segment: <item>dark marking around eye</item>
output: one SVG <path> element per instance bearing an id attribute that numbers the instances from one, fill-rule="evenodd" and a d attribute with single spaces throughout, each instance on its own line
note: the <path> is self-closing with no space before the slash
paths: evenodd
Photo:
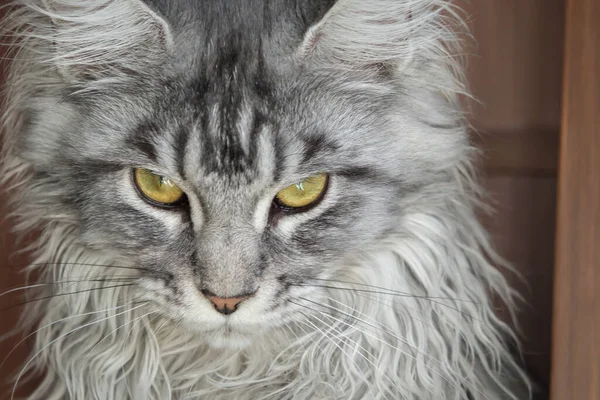
<path id="1" fill-rule="evenodd" d="M 197 250 L 194 250 L 190 255 L 190 264 L 193 266 L 197 266 L 198 264 L 198 254 Z"/>
<path id="2" fill-rule="evenodd" d="M 346 178 L 352 180 L 367 180 L 374 181 L 379 179 L 383 176 L 376 168 L 367 166 L 350 166 L 335 171 L 335 174 Z"/>
<path id="3" fill-rule="evenodd" d="M 74 161 L 72 160 L 67 161 L 71 174 L 72 181 L 78 183 L 77 187 L 77 191 L 87 188 L 99 181 L 106 179 L 107 175 L 112 174 L 116 174 L 126 167 L 125 165 L 114 162 L 105 162 L 97 160 L 85 160 Z"/>
<path id="4" fill-rule="evenodd" d="M 313 230 L 297 230 L 292 236 L 291 240 L 295 243 L 301 248 L 305 251 L 314 254 L 321 252 L 323 248 L 322 242 L 320 236 L 314 234 Z"/>
<path id="5" fill-rule="evenodd" d="M 143 153 L 147 158 L 153 162 L 156 162 L 158 157 L 157 151 L 153 142 L 152 138 L 158 134 L 159 129 L 155 123 L 147 121 L 139 125 L 134 132 L 128 139 L 128 145 L 137 149 Z"/>
<path id="6" fill-rule="evenodd" d="M 185 155 L 189 140 L 189 129 L 181 125 L 178 130 L 176 139 L 175 148 L 176 155 L 177 161 L 177 167 L 178 173 L 182 180 L 186 180 L 185 167 Z"/>
<path id="7" fill-rule="evenodd" d="M 289 276 L 285 274 L 278 276 L 277 279 L 281 287 L 276 293 L 274 297 L 277 299 L 284 295 L 285 293 L 289 292 L 290 289 L 293 285 L 293 283 Z"/>
<path id="8" fill-rule="evenodd" d="M 272 228 L 276 227 L 281 219 L 285 216 L 285 213 L 283 209 L 276 207 L 272 205 L 269 212 L 268 221 L 268 225 L 271 229 Z"/>
<path id="9" fill-rule="evenodd" d="M 97 176 L 101 177 L 105 177 L 109 173 L 115 173 L 121 171 L 125 166 L 124 164 L 116 162 L 106 162 L 99 160 L 95 160 L 86 159 L 79 161 L 70 163 L 70 166 L 81 176 L 87 176 L 93 178 Z"/>
<path id="10" fill-rule="evenodd" d="M 197 250 L 193 250 L 190 254 L 188 258 L 188 261 L 192 270 L 192 272 L 196 277 L 201 278 L 200 264 L 198 255 Z"/>
<path id="11" fill-rule="evenodd" d="M 347 226 L 346 218 L 350 213 L 352 207 L 344 206 L 340 206 L 328 209 L 315 221 L 315 225 L 316 224 L 323 226 L 325 225 L 330 226 Z"/>
<path id="12" fill-rule="evenodd" d="M 303 154 L 302 163 L 307 163 L 313 158 L 321 153 L 327 152 L 331 152 L 335 151 L 339 149 L 339 145 L 332 141 L 327 139 L 325 135 L 320 134 L 318 135 L 314 135 L 304 138 Z"/>
<path id="13" fill-rule="evenodd" d="M 175 277 L 172 273 L 167 272 L 166 274 L 162 275 L 165 286 L 166 287 L 170 289 L 176 294 L 178 290 L 178 286 Z"/>
<path id="14" fill-rule="evenodd" d="M 127 204 L 114 204 L 109 210 L 103 213 L 83 214 L 81 220 L 84 231 L 100 229 L 111 234 L 118 235 L 121 239 L 117 244 L 115 241 L 115 247 L 122 249 L 138 251 L 143 248 L 163 245 L 164 237 L 160 228 L 156 226 L 154 218 L 150 217 Z M 82 206 L 96 209 L 98 205 L 90 202 L 89 198 Z M 144 231 L 146 233 L 140 236 L 137 232 Z"/>
<path id="15" fill-rule="evenodd" d="M 265 253 L 261 253 L 260 256 L 260 260 L 257 268 L 256 269 L 256 276 L 258 277 L 262 276 L 268 265 L 268 258 Z"/>

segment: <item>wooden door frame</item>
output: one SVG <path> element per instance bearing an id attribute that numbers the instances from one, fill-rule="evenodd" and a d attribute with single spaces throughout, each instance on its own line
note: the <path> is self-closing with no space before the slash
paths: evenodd
<path id="1" fill-rule="evenodd" d="M 559 171 L 553 334 L 552 400 L 600 400 L 600 154 L 600 54 L 600 0 L 567 0 L 561 143 Z"/>

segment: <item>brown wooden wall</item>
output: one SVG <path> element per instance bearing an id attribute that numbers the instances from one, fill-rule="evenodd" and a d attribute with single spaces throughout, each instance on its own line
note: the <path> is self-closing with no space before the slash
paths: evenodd
<path id="1" fill-rule="evenodd" d="M 564 12 L 564 0 L 490 0 L 478 1 L 466 0 L 459 2 L 469 17 L 469 24 L 476 43 L 469 48 L 468 63 L 469 77 L 475 97 L 481 102 L 473 104 L 472 121 L 478 134 L 474 137 L 485 148 L 486 186 L 496 205 L 497 213 L 485 219 L 501 252 L 526 279 L 527 284 L 514 280 L 530 304 L 521 311 L 520 322 L 525 338 L 524 350 L 531 372 L 546 386 L 549 381 L 552 296 L 556 199 L 556 181 L 560 122 Z"/>
<path id="2" fill-rule="evenodd" d="M 600 155 L 600 0 L 568 0 L 564 81 L 559 188 L 559 205 L 556 256 L 557 254 L 554 311 L 552 389 L 552 400 L 600 400 Z"/>

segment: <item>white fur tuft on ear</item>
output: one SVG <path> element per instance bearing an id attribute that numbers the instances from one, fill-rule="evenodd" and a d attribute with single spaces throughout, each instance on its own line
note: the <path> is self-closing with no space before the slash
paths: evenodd
<path id="1" fill-rule="evenodd" d="M 415 59 L 445 57 L 449 52 L 448 45 L 455 41 L 456 35 L 453 29 L 456 21 L 460 21 L 450 0 L 339 0 L 329 12 L 315 25 L 309 29 L 299 50 L 299 57 L 306 59 L 314 59 L 352 68 L 377 64 L 405 65 Z"/>
<path id="2" fill-rule="evenodd" d="M 55 66 L 67 81 L 94 80 L 122 75 L 126 73 L 146 71 L 149 63 L 164 57 L 172 45 L 172 38 L 168 24 L 141 0 L 15 0 L 12 4 L 15 9 L 8 24 L 16 27 L 11 33 L 19 47 L 27 49 L 31 56 L 49 66 Z"/>

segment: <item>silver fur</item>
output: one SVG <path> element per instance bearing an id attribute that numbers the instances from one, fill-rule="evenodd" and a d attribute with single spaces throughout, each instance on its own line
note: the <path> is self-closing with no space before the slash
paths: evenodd
<path id="1" fill-rule="evenodd" d="M 459 96 L 466 93 L 457 59 L 459 19 L 450 0 L 284 0 L 280 1 L 252 0 L 14 0 L 3 26 L 14 58 L 8 79 L 3 125 L 5 143 L 1 175 L 13 196 L 18 233 L 41 229 L 30 270 L 39 270 L 41 283 L 30 297 L 53 297 L 29 304 L 22 327 L 35 329 L 35 351 L 16 379 L 41 370 L 45 376 L 31 398 L 48 400 L 69 399 L 341 399 L 490 400 L 530 398 L 530 385 L 514 352 L 515 334 L 495 311 L 499 302 L 514 313 L 517 296 L 493 264 L 502 265 L 475 215 L 480 193 L 471 169 L 475 151 L 470 145 Z M 303 214 L 275 215 L 270 202 L 279 190 L 319 171 L 331 174 L 330 186 L 321 204 Z M 147 168 L 172 178 L 186 191 L 190 205 L 178 210 L 162 210 L 144 202 L 132 187 L 131 168 Z M 228 318 L 216 312 L 198 289 L 207 289 L 225 298 L 259 289 Z"/>

